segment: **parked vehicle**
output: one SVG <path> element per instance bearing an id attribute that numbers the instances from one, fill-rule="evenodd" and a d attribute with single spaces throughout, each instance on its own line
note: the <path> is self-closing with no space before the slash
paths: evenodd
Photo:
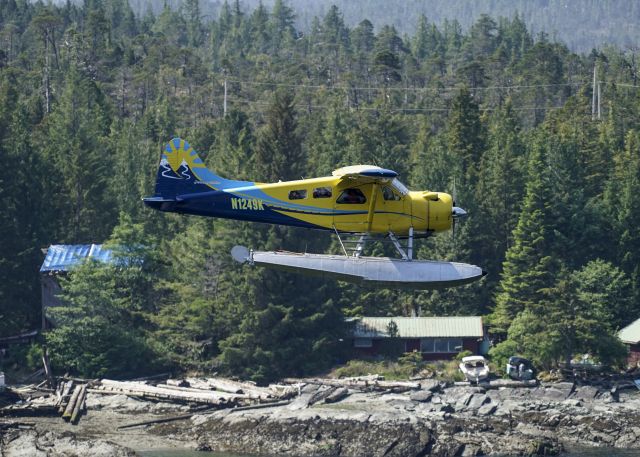
<path id="1" fill-rule="evenodd" d="M 490 373 L 487 360 L 482 356 L 476 355 L 478 356 L 470 356 L 464 357 L 459 365 L 459 367 L 466 379 L 470 382 L 478 383 L 482 381 L 487 381 Z"/>
<path id="2" fill-rule="evenodd" d="M 511 379 L 524 381 L 534 379 L 535 377 L 535 370 L 531 361 L 527 359 L 521 357 L 515 356 L 511 356 L 508 360 L 506 367 L 506 373 Z"/>

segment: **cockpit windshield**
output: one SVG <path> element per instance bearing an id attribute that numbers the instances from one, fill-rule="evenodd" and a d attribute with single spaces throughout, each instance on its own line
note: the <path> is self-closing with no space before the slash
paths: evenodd
<path id="1" fill-rule="evenodd" d="M 408 188 L 396 178 L 394 178 L 391 183 L 391 186 L 396 190 L 403 196 L 408 194 L 409 192 Z"/>

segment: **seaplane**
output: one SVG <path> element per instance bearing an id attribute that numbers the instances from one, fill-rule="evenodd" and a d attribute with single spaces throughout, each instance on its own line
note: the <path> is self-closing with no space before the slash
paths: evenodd
<path id="1" fill-rule="evenodd" d="M 279 251 L 259 251 L 236 245 L 231 251 L 232 259 L 248 264 L 332 277 L 341 280 L 369 285 L 393 288 L 432 289 L 463 285 L 480 279 L 486 274 L 480 267 L 463 263 L 414 259 L 414 240 L 456 228 L 454 223 L 467 215 L 466 211 L 455 205 L 451 194 L 431 191 L 411 191 L 399 181 L 397 172 L 372 165 L 346 166 L 333 171 L 331 176 L 272 183 L 263 183 L 226 179 L 210 170 L 187 141 L 175 137 L 164 148 L 157 173 L 154 196 L 142 199 L 147 206 L 160 211 L 299 227 L 326 231 L 337 235 L 342 251 L 341 255 L 302 253 Z M 389 242 L 398 254 L 396 258 L 363 256 L 366 244 L 375 241 Z"/>

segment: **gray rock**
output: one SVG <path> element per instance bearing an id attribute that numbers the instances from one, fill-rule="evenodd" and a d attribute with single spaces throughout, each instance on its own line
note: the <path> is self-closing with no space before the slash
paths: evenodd
<path id="1" fill-rule="evenodd" d="M 600 393 L 599 389 L 593 386 L 581 386 L 576 388 L 571 397 L 577 399 L 587 401 L 593 401 Z"/>
<path id="2" fill-rule="evenodd" d="M 417 402 L 428 402 L 433 396 L 433 395 L 432 391 L 428 390 L 419 390 L 421 391 L 416 391 L 410 394 L 410 400 Z"/>
<path id="3" fill-rule="evenodd" d="M 488 416 L 494 413 L 497 409 L 497 405 L 493 404 L 483 404 L 482 406 L 478 408 L 477 414 L 480 416 Z"/>
<path id="4" fill-rule="evenodd" d="M 439 409 L 440 412 L 452 413 L 456 411 L 455 410 L 453 406 L 448 404 L 443 404 Z"/>
<path id="5" fill-rule="evenodd" d="M 93 457 L 132 457 L 136 455 L 133 450 L 108 441 L 91 439 L 81 439 L 70 433 L 61 434 L 52 432 L 38 433 L 34 430 L 18 432 L 12 439 L 2 436 L 0 442 L 0 455 L 8 457 L 54 457 L 58 456 Z"/>
<path id="6" fill-rule="evenodd" d="M 458 408 L 463 408 L 468 406 L 472 399 L 474 395 L 472 394 L 466 394 L 456 399 L 455 403 Z"/>
<path id="7" fill-rule="evenodd" d="M 487 395 L 481 394 L 474 394 L 467 406 L 471 409 L 477 409 L 481 407 L 483 405 L 491 402 L 491 400 Z"/>
<path id="8" fill-rule="evenodd" d="M 421 382 L 420 380 L 421 389 L 433 392 L 437 392 L 441 390 L 445 386 L 443 385 L 445 384 L 440 381 L 434 380 L 422 380 Z"/>
<path id="9" fill-rule="evenodd" d="M 537 398 L 542 398 L 557 401 L 561 401 L 569 397 L 572 393 L 574 389 L 574 383 L 561 382 L 563 383 L 558 383 L 541 386 L 537 388 L 533 389 L 532 397 Z"/>
<path id="10" fill-rule="evenodd" d="M 345 398 L 349 395 L 349 390 L 346 388 L 338 388 L 330 394 L 324 399 L 325 403 L 334 403 L 339 401 Z"/>

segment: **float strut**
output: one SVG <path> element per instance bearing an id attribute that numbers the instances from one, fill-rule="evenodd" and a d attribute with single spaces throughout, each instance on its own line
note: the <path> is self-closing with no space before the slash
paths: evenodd
<path id="1" fill-rule="evenodd" d="M 409 229 L 408 246 L 407 250 L 407 254 L 408 260 L 412 260 L 413 256 L 413 234 L 414 230 L 412 226 Z"/>
<path id="2" fill-rule="evenodd" d="M 388 235 L 396 249 L 401 256 L 403 260 L 410 260 L 410 258 L 402 247 L 400 243 L 396 237 L 393 232 L 389 232 Z"/>

